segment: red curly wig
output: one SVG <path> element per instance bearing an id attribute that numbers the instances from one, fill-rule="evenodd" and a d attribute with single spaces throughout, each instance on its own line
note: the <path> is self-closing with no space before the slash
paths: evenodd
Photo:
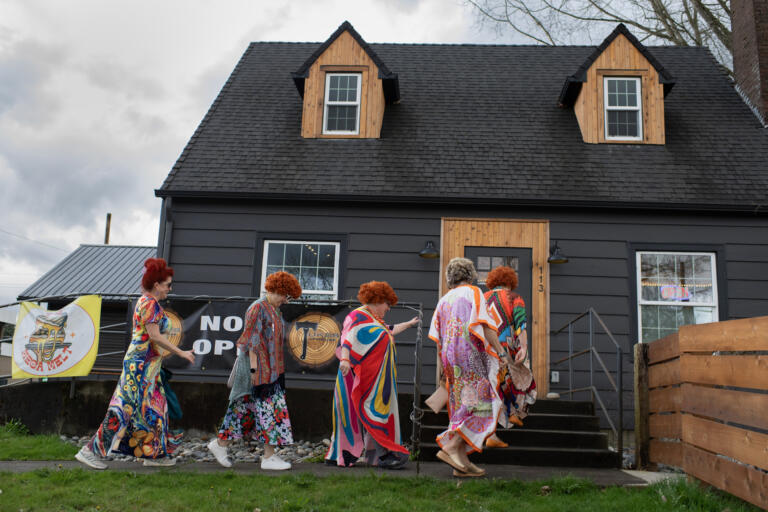
<path id="1" fill-rule="evenodd" d="M 299 282 L 295 276 L 285 271 L 278 271 L 268 276 L 265 281 L 264 287 L 268 292 L 293 298 L 295 299 L 301 296 L 302 292 L 302 288 Z"/>
<path id="2" fill-rule="evenodd" d="M 397 304 L 398 300 L 397 296 L 392 288 L 387 282 L 381 281 L 371 281 L 361 285 L 358 294 L 358 300 L 363 304 L 377 304 L 387 302 L 391 307 Z"/>
<path id="3" fill-rule="evenodd" d="M 513 268 L 505 266 L 499 266 L 490 271 L 486 279 L 486 286 L 491 289 L 501 286 L 508 287 L 512 290 L 516 289 L 518 285 L 518 275 Z"/>
<path id="4" fill-rule="evenodd" d="M 141 283 L 144 290 L 151 291 L 155 283 L 162 282 L 174 275 L 174 271 L 172 267 L 167 266 L 167 262 L 162 258 L 149 258 L 144 263 L 144 268 Z"/>

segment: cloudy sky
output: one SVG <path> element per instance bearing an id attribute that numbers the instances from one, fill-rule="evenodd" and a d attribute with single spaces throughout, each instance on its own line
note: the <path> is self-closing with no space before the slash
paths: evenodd
<path id="1" fill-rule="evenodd" d="M 160 202 L 154 194 L 250 41 L 324 41 L 346 18 L 368 42 L 527 42 L 479 25 L 474 12 L 461 0 L 294 0 L 290 2 L 251 0 L 130 0 L 0 0 L 0 285 L 0 305 L 14 300 L 17 294 L 81 244 L 103 243 L 106 212 L 112 212 L 111 244 L 156 245 Z"/>

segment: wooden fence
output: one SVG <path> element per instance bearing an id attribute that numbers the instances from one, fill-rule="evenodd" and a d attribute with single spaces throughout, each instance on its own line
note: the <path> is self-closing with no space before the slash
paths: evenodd
<path id="1" fill-rule="evenodd" d="M 636 460 L 640 468 L 660 463 L 681 468 L 687 474 L 768 510 L 768 317 L 755 318 L 681 327 L 677 333 L 647 344 L 637 344 L 635 348 L 635 372 Z"/>

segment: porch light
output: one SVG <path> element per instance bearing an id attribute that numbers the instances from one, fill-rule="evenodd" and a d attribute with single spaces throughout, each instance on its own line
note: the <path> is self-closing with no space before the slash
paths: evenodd
<path id="1" fill-rule="evenodd" d="M 553 249 L 552 247 L 551 253 L 548 259 L 548 263 L 553 264 L 561 264 L 566 263 L 570 260 L 560 251 L 557 240 L 555 242 Z"/>
<path id="2" fill-rule="evenodd" d="M 435 259 L 439 258 L 440 254 L 436 248 L 433 241 L 427 241 L 425 247 L 418 253 L 419 257 L 427 259 Z"/>

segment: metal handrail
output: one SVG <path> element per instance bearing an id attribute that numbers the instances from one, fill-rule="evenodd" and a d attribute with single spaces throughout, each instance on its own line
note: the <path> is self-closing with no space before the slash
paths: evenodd
<path id="1" fill-rule="evenodd" d="M 580 314 L 560 328 L 552 332 L 553 337 L 568 329 L 568 356 L 553 362 L 553 366 L 568 361 L 569 389 L 561 393 L 570 395 L 572 400 L 574 393 L 590 391 L 593 403 L 597 402 L 615 436 L 616 442 L 616 450 L 619 455 L 619 464 L 621 464 L 623 449 L 623 350 L 597 312 L 591 307 L 586 311 Z M 595 345 L 595 337 L 594 322 L 595 318 L 615 347 L 617 359 L 616 378 L 615 381 L 603 359 L 600 355 Z M 602 371 L 607 377 L 612 389 L 617 395 L 617 422 L 612 420 L 597 388 L 594 383 L 594 360 L 598 363 Z M 589 385 L 581 388 L 574 388 L 573 381 L 573 359 L 589 354 Z M 584 317 L 588 318 L 588 348 L 574 352 L 574 325 Z"/>

